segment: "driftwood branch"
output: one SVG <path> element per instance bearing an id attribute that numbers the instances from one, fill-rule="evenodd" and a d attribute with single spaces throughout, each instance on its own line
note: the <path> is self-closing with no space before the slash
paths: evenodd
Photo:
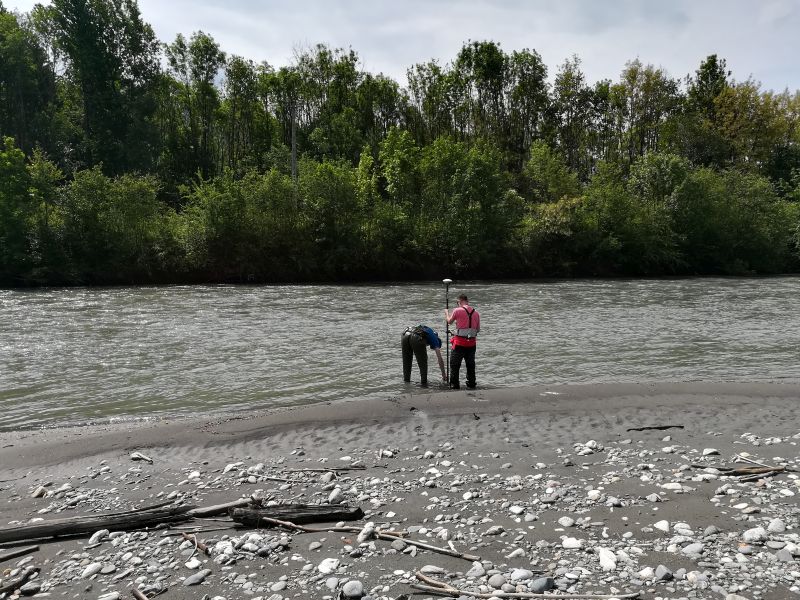
<path id="1" fill-rule="evenodd" d="M 348 520 L 358 520 L 364 517 L 363 510 L 359 507 L 352 508 L 347 506 L 302 504 L 283 504 L 257 509 L 234 508 L 230 512 L 231 518 L 239 523 L 250 526 L 257 526 L 263 522 L 264 517 L 279 520 L 289 520 L 294 523 L 315 523 Z"/>
<path id="2" fill-rule="evenodd" d="M 203 518 L 227 514 L 230 509 L 248 506 L 253 501 L 249 498 L 244 498 L 226 503 L 204 507 L 193 508 L 187 512 L 187 516 L 194 518 Z"/>
<path id="3" fill-rule="evenodd" d="M 649 426 L 635 427 L 629 428 L 625 431 L 637 431 L 662 430 L 666 430 L 674 428 L 679 429 L 684 429 L 684 425 L 657 425 L 653 426 Z"/>
<path id="4" fill-rule="evenodd" d="M 407 539 L 395 533 L 383 532 L 376 530 L 374 536 L 385 541 L 391 541 L 400 540 L 407 544 L 437 553 L 464 559 L 473 562 L 482 560 L 479 556 L 470 555 L 446 548 L 442 548 L 434 546 L 414 540 Z M 260 522 L 266 524 L 281 527 L 292 530 L 308 533 L 319 533 L 334 532 L 357 533 L 361 532 L 361 528 L 355 527 L 308 528 L 291 522 L 265 517 L 261 517 Z"/>
<path id="5" fill-rule="evenodd" d="M 131 593 L 136 600 L 149 600 L 148 597 L 137 588 L 132 588 Z"/>
<path id="6" fill-rule="evenodd" d="M 39 550 L 38 544 L 33 546 L 29 546 L 4 553 L 0 554 L 0 563 L 5 561 L 10 560 L 35 552 Z"/>
<path id="7" fill-rule="evenodd" d="M 13 591 L 19 588 L 35 575 L 39 573 L 40 569 L 37 567 L 32 567 L 25 570 L 20 578 L 7 584 L 0 586 L 0 594 L 2 594 Z"/>
<path id="8" fill-rule="evenodd" d="M 62 536 L 79 535 L 94 532 L 101 529 L 111 529 L 124 530 L 152 526 L 167 522 L 185 521 L 191 519 L 186 513 L 194 507 L 188 506 L 174 507 L 148 508 L 118 513 L 84 516 L 51 520 L 45 522 L 0 529 L 0 543 Z"/>
<path id="9" fill-rule="evenodd" d="M 193 542 L 195 545 L 195 551 L 199 550 L 205 554 L 205 555 L 209 555 L 210 553 L 207 545 L 197 540 L 196 535 L 188 534 L 184 532 L 182 534 L 183 539 Z"/>
<path id="10" fill-rule="evenodd" d="M 284 468 L 281 470 L 292 472 L 303 472 L 316 473 L 335 472 L 340 471 L 361 470 L 365 470 L 367 466 L 350 466 L 348 467 L 341 467 L 319 468 Z"/>
<path id="11" fill-rule="evenodd" d="M 602 595 L 584 594 L 546 594 L 527 592 L 504 592 L 497 590 L 490 593 L 479 593 L 472 591 L 462 591 L 448 584 L 429 577 L 417 571 L 414 576 L 424 584 L 412 584 L 413 588 L 432 593 L 454 597 L 465 595 L 480 599 L 503 598 L 518 599 L 541 598 L 564 600 L 594 600 L 627 599 L 639 597 L 640 593 Z"/>

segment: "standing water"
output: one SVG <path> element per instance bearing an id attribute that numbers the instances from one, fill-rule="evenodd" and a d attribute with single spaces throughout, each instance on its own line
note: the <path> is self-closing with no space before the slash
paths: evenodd
<path id="1" fill-rule="evenodd" d="M 348 398 L 387 398 L 419 387 L 403 385 L 399 336 L 405 326 L 424 322 L 443 333 L 444 288 L 441 283 L 347 286 L 214 286 L 0 291 L 0 430 L 127 418 L 251 410 Z M 764 279 L 603 280 L 524 283 L 455 282 L 450 288 L 451 306 L 458 293 L 466 293 L 483 318 L 476 359 L 479 387 L 566 383 L 683 381 L 800 382 L 797 342 L 800 320 L 796 307 L 800 277 Z M 430 353 L 429 379 L 436 382 L 439 371 Z M 411 381 L 419 381 L 416 365 Z"/>

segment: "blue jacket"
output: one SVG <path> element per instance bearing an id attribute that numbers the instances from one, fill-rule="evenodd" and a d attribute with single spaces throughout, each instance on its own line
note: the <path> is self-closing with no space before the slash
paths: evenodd
<path id="1" fill-rule="evenodd" d="M 426 341 L 428 346 L 433 349 L 441 348 L 442 344 L 441 340 L 438 335 L 434 330 L 429 327 L 422 325 L 420 325 L 413 329 L 423 332 Z"/>

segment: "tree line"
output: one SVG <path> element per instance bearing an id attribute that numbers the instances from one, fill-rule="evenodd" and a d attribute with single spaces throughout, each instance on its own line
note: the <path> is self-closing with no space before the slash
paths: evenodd
<path id="1" fill-rule="evenodd" d="M 682 80 L 637 59 L 625 64 L 617 81 L 587 82 L 578 57 L 568 58 L 551 77 L 539 54 L 532 48 L 507 52 L 495 41 L 467 41 L 451 62 L 428 61 L 407 69 L 407 88 L 387 76 L 363 71 L 356 51 L 319 45 L 297 52 L 291 64 L 279 67 L 226 53 L 210 35 L 199 31 L 163 45 L 141 16 L 136 0 L 54 0 L 23 15 L 5 9 L 0 1 L 0 286 L 116 283 L 407 279 L 433 276 L 510 277 L 772 273 L 799 271 L 800 257 L 800 93 L 764 91 L 754 79 L 736 80 L 722 58 L 711 54 Z"/>

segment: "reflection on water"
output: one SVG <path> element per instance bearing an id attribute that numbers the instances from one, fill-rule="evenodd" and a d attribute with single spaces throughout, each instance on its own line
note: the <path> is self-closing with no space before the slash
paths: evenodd
<path id="1" fill-rule="evenodd" d="M 169 287 L 0 291 L 0 429 L 129 417 L 254 409 L 346 398 L 388 397 L 409 389 L 402 384 L 399 335 L 406 325 L 424 322 L 442 330 L 444 288 L 438 283 L 358 286 Z M 709 279 L 452 284 L 451 298 L 465 291 L 483 315 L 477 360 L 479 386 L 491 387 L 546 383 L 661 381 L 800 381 L 797 337 L 800 321 L 796 307 L 800 278 L 784 277 L 768 279 Z"/>

